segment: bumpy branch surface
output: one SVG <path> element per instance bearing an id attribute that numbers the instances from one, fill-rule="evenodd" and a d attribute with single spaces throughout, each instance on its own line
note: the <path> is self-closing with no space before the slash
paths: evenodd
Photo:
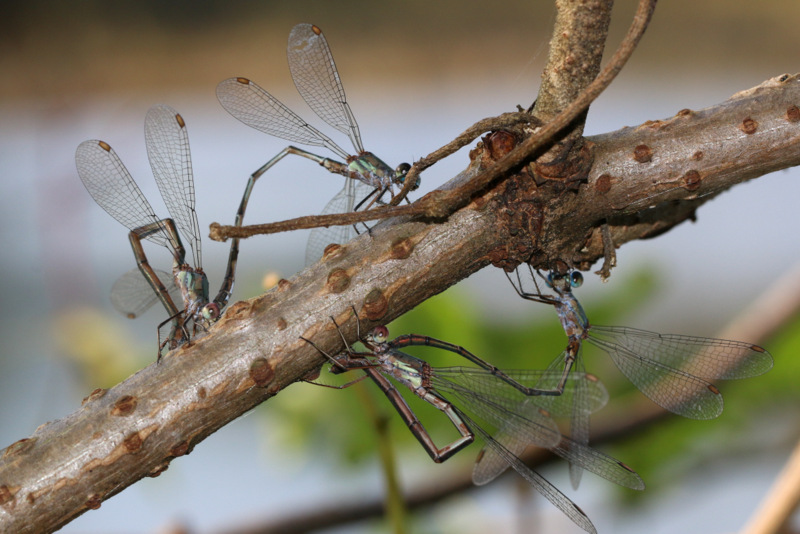
<path id="1" fill-rule="evenodd" d="M 218 530 L 215 534 L 276 534 L 301 533 L 344 525 L 383 515 L 385 508 L 380 495 L 374 495 L 354 500 L 328 499 L 321 503 L 309 503 L 280 515 L 269 514 L 260 521 L 251 518 Z M 762 345 L 800 312 L 800 265 L 796 265 L 777 279 L 756 299 L 752 301 L 725 327 L 713 336 L 722 339 L 745 339 Z M 671 414 L 642 395 L 635 399 L 615 399 L 592 418 L 592 446 L 644 431 Z M 433 476 L 417 481 L 406 493 L 406 504 L 410 510 L 429 508 L 458 492 L 477 488 L 472 482 L 472 467 L 466 467 L 444 478 Z M 771 495 L 762 501 L 770 503 L 755 515 L 751 526 L 782 524 L 794 509 L 794 503 Z M 549 451 L 539 448 L 528 448 L 522 458 L 527 465 L 534 468 L 558 458 Z M 775 532 L 773 528 L 760 532 Z"/>
<path id="2" fill-rule="evenodd" d="M 7 532 L 40 532 L 53 530 L 145 476 L 156 476 L 210 434 L 319 367 L 324 362 L 316 350 L 299 339 L 302 335 L 332 354 L 344 347 L 328 316 L 335 317 L 348 341 L 355 341 L 356 324 L 349 307 L 354 304 L 360 315 L 362 330 L 393 319 L 490 263 L 509 266 L 532 255 L 535 266 L 559 259 L 574 264 L 590 263 L 603 255 L 599 226 L 608 222 L 616 245 L 662 232 L 693 215 L 697 206 L 738 182 L 800 163 L 800 79 L 785 74 L 736 95 L 723 104 L 702 111 L 680 111 L 676 116 L 589 139 L 595 163 L 587 182 L 576 191 L 544 185 L 537 187 L 527 170 L 510 177 L 444 221 L 388 220 L 346 245 L 329 248 L 321 261 L 260 297 L 234 304 L 208 334 L 183 347 L 111 389 L 92 392 L 79 410 L 60 420 L 43 425 L 30 437 L 10 445 L 0 457 L 0 530 Z M 446 186 L 453 188 L 466 178 L 460 175 Z"/>

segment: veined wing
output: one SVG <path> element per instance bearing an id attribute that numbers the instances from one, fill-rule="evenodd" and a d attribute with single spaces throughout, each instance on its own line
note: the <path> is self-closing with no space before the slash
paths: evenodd
<path id="1" fill-rule="evenodd" d="M 723 409 L 723 400 L 720 391 L 712 384 L 703 379 L 632 351 L 622 344 L 590 336 L 588 340 L 608 353 L 621 372 L 646 396 L 667 410 L 688 418 L 704 420 L 714 418 L 720 415 Z"/>
<path id="2" fill-rule="evenodd" d="M 431 378 L 435 389 L 446 392 L 459 400 L 462 405 L 467 407 L 477 415 L 498 429 L 493 433 L 504 449 L 511 452 L 515 456 L 519 456 L 530 446 L 551 447 L 556 446 L 561 437 L 558 427 L 549 414 L 534 403 L 522 404 L 519 399 L 524 396 L 514 388 L 516 402 L 499 395 L 488 393 L 476 383 L 463 385 L 460 381 L 463 376 L 454 375 L 446 369 L 437 369 Z M 473 470 L 473 482 L 477 485 L 484 485 L 504 472 L 511 465 L 501 451 L 487 445 L 480 452 Z M 490 375 L 493 380 L 505 384 L 498 378 Z M 479 386 L 479 390 L 473 390 L 472 386 Z M 499 391 L 493 388 L 492 392 Z"/>
<path id="3" fill-rule="evenodd" d="M 264 89 L 248 79 L 239 77 L 227 79 L 219 83 L 216 89 L 217 97 L 223 107 L 234 117 L 250 127 L 271 135 L 290 141 L 313 146 L 326 147 L 345 160 L 350 155 L 326 135 L 309 124 Z"/>
<path id="4" fill-rule="evenodd" d="M 538 402 L 548 402 L 549 396 L 525 397 L 518 393 L 517 405 L 509 407 L 504 401 L 491 396 L 477 396 L 467 390 L 463 392 L 454 392 L 471 411 L 497 428 L 494 439 L 518 457 L 530 446 L 537 446 L 549 449 L 572 464 L 590 471 L 612 482 L 635 489 L 643 488 L 643 483 L 636 473 L 617 460 L 570 438 L 562 437 L 556 442 L 547 442 L 548 435 L 541 422 L 542 412 L 547 413 Z M 585 411 L 603 406 L 607 398 L 605 388 L 593 376 L 574 373 L 567 381 L 564 400 L 549 402 L 554 407 L 564 406 L 558 410 L 571 414 L 575 402 L 573 397 L 584 385 L 587 393 Z M 485 484 L 497 477 L 509 466 L 496 451 L 485 447 L 479 456 L 473 471 L 473 481 L 479 485 Z M 590 405 L 588 399 L 596 399 Z"/>
<path id="5" fill-rule="evenodd" d="M 496 441 L 482 428 L 473 420 L 459 409 L 454 407 L 456 411 L 473 431 L 480 435 L 485 442 L 487 450 L 491 450 L 508 465 L 512 467 L 541 494 L 549 501 L 571 519 L 574 523 L 587 532 L 596 534 L 596 529 L 586 514 L 573 502 L 548 481 L 540 475 L 526 466 L 520 459 L 500 443 Z"/>
<path id="6" fill-rule="evenodd" d="M 763 347 L 745 342 L 682 335 L 662 334 L 626 327 L 613 327 L 592 325 L 589 329 L 590 341 L 594 338 L 603 342 L 607 346 L 621 347 L 634 354 L 707 380 L 720 379 L 741 379 L 760 375 L 770 370 L 773 365 L 773 358 Z"/>
<path id="7" fill-rule="evenodd" d="M 594 473 L 614 483 L 634 489 L 642 489 L 644 485 L 640 477 L 631 469 L 612 457 L 566 437 L 560 436 L 555 425 L 549 428 L 542 423 L 542 417 L 546 415 L 537 410 L 529 410 L 522 412 L 507 409 L 490 397 L 479 396 L 470 391 L 455 384 L 437 381 L 435 374 L 432 378 L 436 389 L 448 393 L 459 399 L 461 406 L 494 428 L 503 429 L 503 435 L 495 434 L 495 440 L 513 453 L 524 450 L 527 446 L 533 445 L 546 448 L 568 461 Z M 484 484 L 500 474 L 505 468 L 498 469 L 495 465 L 498 455 L 497 449 L 484 449 L 473 471 L 473 481 L 477 484 Z"/>
<path id="8" fill-rule="evenodd" d="M 448 374 L 440 374 L 437 367 L 430 378 L 435 390 L 442 392 L 459 400 L 459 404 L 496 428 L 503 426 L 513 430 L 514 435 L 521 438 L 525 445 L 537 445 L 543 447 L 550 447 L 555 446 L 560 442 L 561 436 L 558 426 L 548 413 L 534 404 L 524 404 L 518 399 L 516 403 L 510 402 L 504 396 L 496 396 L 491 393 L 477 392 L 466 386 L 450 380 Z M 525 408 L 524 411 L 516 411 L 517 408 Z M 518 391 L 518 397 L 524 397 Z M 497 382 L 503 382 L 496 378 Z"/>
<path id="9" fill-rule="evenodd" d="M 571 417 L 573 412 L 573 397 L 579 388 L 586 390 L 582 405 L 585 410 L 592 413 L 602 408 L 608 401 L 608 392 L 601 382 L 593 375 L 584 373 L 572 372 L 568 378 L 562 395 L 554 396 L 525 396 L 518 390 L 484 369 L 471 367 L 437 367 L 435 374 L 482 396 L 491 398 L 497 403 L 510 410 L 526 407 L 535 407 L 534 412 L 543 409 L 550 415 L 556 417 Z M 503 373 L 520 384 L 531 388 L 541 386 L 544 382 L 557 381 L 561 376 L 561 370 L 534 370 L 530 369 L 510 370 L 502 369 Z M 527 414 L 531 410 L 522 410 Z"/>
<path id="10" fill-rule="evenodd" d="M 325 247 L 332 243 L 343 244 L 355 238 L 357 234 L 353 225 L 344 225 L 312 229 L 306 251 L 306 265 L 313 264 L 322 257 Z M 372 192 L 373 188 L 359 181 L 347 178 L 342 190 L 333 197 L 321 212 L 322 215 L 338 213 L 347 213 L 353 211 L 357 199 L 364 198 Z"/>
<path id="11" fill-rule="evenodd" d="M 579 468 L 588 470 L 616 484 L 633 489 L 640 490 L 644 488 L 644 483 L 635 471 L 616 459 L 588 446 L 563 436 L 557 445 L 544 447 Z M 494 439 L 515 455 L 521 455 L 528 446 L 540 446 L 531 438 L 534 434 L 527 418 L 518 414 L 511 415 L 500 412 L 489 404 L 489 408 L 477 414 L 481 417 L 499 417 L 509 424 L 502 435 L 496 434 Z M 473 470 L 473 482 L 477 485 L 486 484 L 502 473 L 506 467 L 498 466 L 498 461 L 502 458 L 496 449 L 485 448 L 479 455 Z M 502 421 L 495 418 L 494 424 L 498 424 Z M 495 413 L 486 416 L 486 411 Z M 477 409 L 472 404 L 469 409 Z"/>
<path id="12" fill-rule="evenodd" d="M 110 297 L 113 307 L 128 318 L 135 318 L 139 316 L 159 301 L 158 295 L 152 289 L 149 283 L 137 267 L 120 276 L 113 285 Z M 154 269 L 155 273 L 166 287 L 173 302 L 182 302 L 181 294 L 173 279 L 172 275 L 164 271 Z"/>
<path id="13" fill-rule="evenodd" d="M 199 226 L 195 209 L 195 192 L 188 135 L 184 120 L 174 109 L 166 105 L 156 105 L 149 110 L 145 119 L 145 138 L 148 155 L 152 170 L 163 199 L 178 229 L 188 241 L 193 253 L 195 268 L 202 269 L 201 240 Z"/>
<path id="14" fill-rule="evenodd" d="M 560 381 L 567 358 L 574 357 L 570 376 L 585 377 L 584 379 L 575 381 L 573 387 L 569 389 L 565 388 L 564 393 L 567 397 L 568 402 L 565 416 L 569 418 L 569 435 L 572 440 L 585 446 L 589 444 L 589 430 L 591 414 L 605 405 L 608 399 L 608 394 L 603 386 L 602 397 L 597 397 L 598 393 L 590 391 L 592 384 L 598 383 L 598 379 L 593 375 L 586 374 L 581 351 L 582 346 L 578 345 L 575 355 L 570 355 L 569 347 L 547 367 L 548 373 L 544 375 L 537 387 L 544 389 L 555 389 Z M 576 464 L 570 464 L 569 468 L 571 484 L 577 490 L 582 476 L 582 468 Z M 544 407 L 548 408 L 553 404 L 560 401 L 560 396 L 544 398 Z"/>
<path id="15" fill-rule="evenodd" d="M 299 93 L 313 111 L 328 124 L 348 136 L 359 154 L 364 151 L 358 126 L 349 105 L 332 55 L 327 41 L 319 28 L 311 24 L 302 23 L 295 26 L 290 33 L 287 51 L 289 66 L 293 80 Z"/>
<path id="16" fill-rule="evenodd" d="M 159 218 L 155 214 L 153 209 L 113 149 L 105 141 L 89 140 L 80 144 L 76 151 L 76 164 L 79 175 L 86 188 L 97 204 L 119 222 L 131 231 L 137 228 L 158 222 Z M 151 233 L 146 239 L 169 248 L 168 241 L 165 231 Z"/>

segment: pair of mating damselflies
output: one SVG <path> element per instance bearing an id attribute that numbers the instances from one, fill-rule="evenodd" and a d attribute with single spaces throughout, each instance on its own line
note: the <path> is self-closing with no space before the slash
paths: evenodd
<path id="1" fill-rule="evenodd" d="M 582 341 L 586 340 L 607 352 L 618 367 L 646 396 L 672 412 L 692 419 L 711 419 L 722 412 L 722 398 L 718 388 L 709 380 L 746 378 L 762 374 L 772 367 L 772 356 L 760 346 L 742 342 L 680 335 L 664 335 L 631 328 L 590 325 L 580 304 L 570 290 L 582 284 L 582 274 L 573 271 L 563 275 L 551 273 L 544 280 L 557 295 L 523 291 L 520 277 L 514 287 L 522 298 L 554 305 L 568 337 L 568 348 L 544 371 L 503 371 L 456 345 L 422 336 L 404 335 L 389 342 L 386 327 L 375 328 L 362 341 L 369 352 L 357 353 L 348 348 L 337 356 L 326 355 L 332 362 L 332 373 L 361 368 L 381 388 L 434 461 L 443 461 L 472 442 L 476 433 L 487 442 L 472 472 L 476 485 L 490 481 L 510 465 L 577 524 L 589 532 L 594 532 L 594 526 L 580 509 L 547 481 L 520 462 L 519 457 L 530 444 L 547 448 L 569 461 L 571 483 L 577 488 L 584 468 L 616 483 L 637 489 L 644 488 L 640 479 L 626 466 L 588 447 L 590 415 L 605 404 L 605 391 L 594 376 L 584 372 L 581 355 Z M 392 378 L 447 415 L 462 436 L 441 449 L 436 446 L 422 425 L 387 377 Z M 436 369 L 421 360 L 400 352 L 400 348 L 421 345 L 432 346 L 459 354 L 480 367 Z M 570 438 L 560 437 L 557 428 L 548 425 L 550 415 L 565 416 L 570 420 Z M 449 403 L 444 393 L 458 400 L 462 407 Z M 487 423 L 495 429 L 492 433 L 486 430 Z"/>
<path id="2" fill-rule="evenodd" d="M 376 383 L 397 410 L 413 434 L 435 462 L 443 462 L 475 440 L 476 435 L 485 442 L 485 448 L 479 456 L 473 471 L 473 481 L 479 485 L 488 483 L 511 466 L 554 505 L 587 532 L 596 532 L 592 523 L 582 510 L 547 480 L 524 464 L 519 458 L 520 452 L 531 445 L 547 448 L 573 465 L 578 465 L 620 485 L 639 490 L 645 488 L 641 478 L 631 469 L 615 459 L 562 435 L 551 416 L 570 416 L 573 408 L 570 399 L 579 383 L 583 383 L 583 408 L 592 413 L 604 405 L 607 399 L 605 388 L 591 375 L 574 372 L 565 382 L 563 394 L 549 399 L 547 411 L 535 403 L 534 397 L 524 398 L 512 381 L 521 386 L 539 383 L 548 372 L 525 370 L 504 371 L 505 380 L 499 379 L 494 367 L 462 347 L 424 336 L 406 335 L 388 341 L 388 328 L 379 325 L 360 340 L 368 351 L 356 352 L 345 343 L 345 351 L 332 357 L 319 349 L 331 362 L 331 372 L 336 374 L 361 368 L 365 375 L 342 386 L 319 385 L 343 388 L 369 377 Z M 420 398 L 445 414 L 459 433 L 459 437 L 443 447 L 438 447 L 389 378 L 405 386 Z M 434 368 L 424 361 L 399 351 L 408 346 L 429 346 L 453 352 L 480 366 L 476 368 L 458 367 Z M 503 429 L 502 437 L 493 436 L 494 430 Z"/>
<path id="3" fill-rule="evenodd" d="M 76 152 L 76 165 L 82 181 L 95 201 L 114 218 L 130 230 L 129 238 L 138 267 L 125 274 L 115 283 L 111 296 L 115 308 L 131 318 L 138 316 L 160 300 L 168 314 L 168 319 L 159 326 L 158 359 L 164 349 L 172 350 L 189 340 L 198 329 L 205 330 L 219 318 L 230 298 L 233 287 L 239 248 L 238 238 L 232 240 L 226 273 L 217 296 L 210 301 L 208 279 L 202 267 L 201 240 L 195 205 L 194 183 L 187 129 L 183 117 L 169 106 L 159 105 L 149 109 L 145 119 L 145 140 L 152 171 L 171 218 L 159 218 L 123 163 L 108 143 L 91 139 L 80 144 Z M 143 238 L 165 247 L 173 256 L 172 274 L 151 268 L 142 246 Z M 246 190 L 234 224 L 241 225 L 249 195 L 250 190 Z M 187 240 L 193 256 L 193 266 L 187 263 L 181 232 Z M 160 328 L 171 322 L 171 329 L 162 342 Z"/>
<path id="4" fill-rule="evenodd" d="M 194 205 L 194 187 L 186 128 L 181 116 L 166 106 L 157 106 L 148 113 L 145 127 L 148 153 L 159 188 L 172 217 L 168 219 L 159 218 L 111 147 L 103 141 L 86 141 L 77 149 L 76 162 L 82 180 L 97 203 L 131 231 L 130 239 L 139 268 L 122 275 L 112 290 L 112 304 L 128 317 L 137 317 L 160 299 L 167 311 L 172 327 L 164 342 L 159 339 L 159 358 L 163 348 L 173 349 L 190 338 L 188 324 L 205 329 L 218 319 L 231 295 L 238 252 L 238 238 L 232 241 L 227 271 L 220 291 L 213 301 L 209 301 L 207 277 L 202 269 L 199 230 Z M 402 184 L 410 166 L 404 162 L 393 170 L 373 154 L 364 150 L 358 126 L 350 108 L 326 39 L 319 28 L 310 24 L 299 24 L 291 31 L 288 48 L 289 66 L 298 91 L 316 114 L 331 126 L 348 135 L 358 155 L 353 157 L 327 136 L 306 122 L 267 92 L 245 78 L 231 78 L 220 83 L 217 92 L 220 102 L 234 116 L 252 127 L 291 141 L 327 148 L 346 160 L 346 164 L 289 146 L 250 176 L 235 219 L 235 226 L 241 226 L 248 200 L 257 179 L 286 155 L 295 154 L 315 161 L 330 171 L 346 176 L 345 186 L 325 207 L 323 214 L 356 210 L 380 202 L 387 191 L 391 193 L 393 184 Z M 328 243 L 344 243 L 354 236 L 354 226 L 339 226 L 313 230 L 307 249 L 306 263 L 316 261 Z M 140 245 L 143 238 L 169 248 L 174 258 L 173 275 L 151 268 Z M 194 267 L 187 265 L 179 231 L 187 237 L 194 257 Z M 183 302 L 180 310 L 175 302 Z"/>

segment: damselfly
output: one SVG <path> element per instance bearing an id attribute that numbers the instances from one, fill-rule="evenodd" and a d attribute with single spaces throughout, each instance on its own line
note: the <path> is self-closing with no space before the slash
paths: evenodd
<path id="1" fill-rule="evenodd" d="M 157 105 L 148 111 L 145 121 L 145 136 L 148 155 L 154 176 L 171 218 L 159 218 L 111 146 L 103 141 L 91 140 L 81 143 L 76 152 L 76 165 L 81 179 L 92 197 L 105 211 L 130 230 L 129 238 L 138 267 L 122 276 L 112 289 L 112 302 L 117 309 L 129 317 L 137 317 L 160 299 L 170 317 L 159 326 L 158 359 L 164 348 L 171 350 L 190 339 L 190 330 L 206 329 L 218 319 L 230 298 L 232 292 L 239 247 L 238 239 L 232 240 L 226 274 L 217 296 L 210 301 L 208 279 L 202 267 L 200 231 L 195 210 L 195 192 L 187 129 L 183 117 L 168 105 Z M 153 269 L 148 262 L 141 243 L 144 238 L 167 248 L 173 255 L 172 275 Z M 194 261 L 194 268 L 185 261 L 186 252 L 179 231 L 187 238 Z M 234 224 L 241 225 L 247 201 L 245 194 Z M 166 339 L 161 342 L 160 328 L 171 321 L 172 327 Z M 180 310 L 175 303 L 178 295 L 182 306 Z"/>
<path id="2" fill-rule="evenodd" d="M 442 341 L 415 335 L 403 336 L 388 342 L 388 329 L 383 325 L 372 330 L 361 340 L 368 352 L 356 352 L 347 347 L 343 353 L 329 358 L 332 362 L 331 373 L 338 373 L 360 368 L 367 374 L 344 387 L 368 376 L 379 386 L 404 420 L 413 434 L 435 462 L 442 462 L 474 441 L 476 433 L 485 441 L 487 448 L 504 461 L 504 467 L 511 466 L 549 500 L 579 526 L 588 532 L 596 532 L 592 523 L 581 509 L 543 477 L 526 466 L 510 449 L 523 450 L 529 445 L 540 446 L 615 483 L 635 489 L 644 489 L 643 481 L 633 470 L 609 456 L 560 435 L 548 412 L 535 404 L 539 398 L 527 397 L 486 369 L 457 367 L 447 368 L 434 368 L 422 360 L 401 352 L 399 348 L 417 345 L 433 346 L 459 354 L 474 362 L 478 358 L 462 348 Z M 388 378 L 392 378 L 407 387 L 416 395 L 447 415 L 461 436 L 444 447 L 437 447 L 420 421 Z M 606 402 L 605 388 L 595 379 L 574 373 L 565 382 L 565 391 L 570 391 L 575 382 L 586 380 L 588 394 L 583 400 L 592 404 L 589 410 L 594 410 Z M 544 377 L 541 371 L 518 370 L 503 372 L 521 382 L 538 382 Z M 472 478 L 479 484 L 487 483 L 504 469 L 481 470 L 477 464 Z M 486 428 L 503 428 L 503 442 L 497 441 Z M 549 405 L 560 415 L 563 404 L 551 396 Z M 458 401 L 459 405 L 450 402 L 445 395 L 451 396 Z"/>
<path id="3" fill-rule="evenodd" d="M 607 352 L 621 372 L 646 396 L 667 410 L 690 419 L 711 419 L 719 416 L 723 408 L 722 394 L 710 380 L 741 379 L 760 375 L 771 369 L 773 362 L 771 355 L 763 347 L 745 342 L 681 335 L 660 334 L 628 327 L 602 326 L 590 324 L 581 305 L 571 291 L 582 284 L 583 278 L 579 271 L 571 271 L 565 274 L 550 272 L 546 277 L 540 274 L 548 286 L 555 291 L 555 295 L 541 294 L 537 284 L 535 293 L 525 292 L 518 272 L 516 285 L 509 275 L 512 285 L 523 299 L 554 305 L 568 340 L 567 348 L 548 368 L 551 372 L 536 386 L 544 393 L 559 394 L 563 391 L 573 366 L 583 372 L 581 350 L 584 339 Z M 584 444 L 588 443 L 588 413 L 577 408 L 571 422 L 570 434 L 573 439 Z M 571 474 L 574 486 L 580 480 L 580 467 L 575 465 Z M 531 275 L 536 285 L 535 275 L 532 270 Z M 581 392 L 573 397 L 580 400 Z"/>
<path id="4" fill-rule="evenodd" d="M 356 155 L 351 155 L 326 135 L 308 123 L 269 93 L 248 79 L 241 77 L 224 80 L 217 87 L 217 97 L 224 108 L 238 120 L 262 132 L 293 142 L 327 148 L 343 159 L 344 163 L 320 156 L 293 146 L 285 148 L 251 175 L 248 185 L 249 191 L 257 179 L 284 157 L 291 154 L 304 157 L 316 162 L 332 173 L 341 174 L 347 178 L 344 187 L 323 209 L 322 214 L 340 213 L 369 208 L 372 204 L 381 202 L 386 192 L 393 193 L 393 184 L 403 184 L 410 165 L 403 162 L 394 170 L 372 153 L 364 150 L 358 125 L 349 105 L 329 46 L 321 30 L 312 24 L 303 23 L 295 26 L 290 33 L 287 54 L 292 78 L 300 95 L 317 115 L 332 127 L 348 136 L 356 151 Z M 313 229 L 306 249 L 306 265 L 318 261 L 328 243 L 346 243 L 355 236 L 355 228 L 350 225 Z"/>

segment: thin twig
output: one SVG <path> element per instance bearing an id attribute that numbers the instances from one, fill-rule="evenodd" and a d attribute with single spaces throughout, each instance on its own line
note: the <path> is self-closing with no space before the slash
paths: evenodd
<path id="1" fill-rule="evenodd" d="M 304 229 L 342 225 L 348 225 L 373 220 L 398 216 L 413 215 L 420 213 L 420 208 L 412 204 L 403 206 L 388 206 L 365 211 L 359 211 L 337 214 L 306 216 L 288 220 L 270 223 L 240 226 L 221 225 L 215 222 L 210 224 L 210 239 L 223 242 L 230 238 L 245 238 L 257 235 L 276 233 Z"/>
<path id="2" fill-rule="evenodd" d="M 397 206 L 406 196 L 416 182 L 419 173 L 468 144 L 483 133 L 532 121 L 533 117 L 525 112 L 512 112 L 493 117 L 482 119 L 471 126 L 452 141 L 416 162 L 406 176 L 404 187 L 387 205 L 368 210 L 336 214 L 305 216 L 277 222 L 242 226 L 228 225 L 221 225 L 215 222 L 211 223 L 209 236 L 212 240 L 224 242 L 231 238 L 246 238 L 256 235 L 263 235 L 305 229 L 351 224 L 400 216 L 409 216 L 423 214 L 427 211 L 425 204 L 415 203 L 405 206 Z M 438 196 L 438 192 L 432 192 L 433 198 Z"/>
<path id="3" fill-rule="evenodd" d="M 270 224 L 244 226 L 237 229 L 213 223 L 210 237 L 214 240 L 223 241 L 230 237 L 248 237 L 253 235 L 324 226 L 342 225 L 403 215 L 423 215 L 436 219 L 441 219 L 467 204 L 476 193 L 483 190 L 496 179 L 528 159 L 581 114 L 610 84 L 631 56 L 648 25 L 655 7 L 656 0 L 641 0 L 628 32 L 608 64 L 568 107 L 487 170 L 472 178 L 467 184 L 450 191 L 439 191 L 425 196 L 409 206 L 390 206 L 359 213 L 337 214 L 321 216 L 308 216 Z M 431 165 L 469 143 L 482 133 L 491 129 L 506 127 L 531 119 L 527 113 L 513 112 L 479 121 L 452 141 L 414 164 L 408 174 L 403 189 L 389 204 L 397 204 L 404 198 L 416 182 L 416 176 Z"/>
<path id="4" fill-rule="evenodd" d="M 628 32 L 608 64 L 600 73 L 579 95 L 570 105 L 505 156 L 489 169 L 476 176 L 465 185 L 448 192 L 438 200 L 442 203 L 436 206 L 428 206 L 430 216 L 440 216 L 451 212 L 467 204 L 476 193 L 485 189 L 494 181 L 533 156 L 535 152 L 542 148 L 556 135 L 586 110 L 589 106 L 610 84 L 631 56 L 648 25 L 655 8 L 656 0 L 640 0 L 638 7 Z"/>
<path id="5" fill-rule="evenodd" d="M 788 521 L 800 502 L 800 442 L 798 442 L 789 459 L 769 492 L 762 501 L 758 509 L 740 534 L 773 534 L 781 531 L 781 527 Z"/>
<path id="6" fill-rule="evenodd" d="M 527 122 L 533 122 L 535 117 L 524 111 L 504 113 L 498 116 L 482 119 L 474 124 L 450 142 L 414 163 L 408 173 L 402 190 L 390 201 L 389 205 L 397 205 L 407 196 L 421 172 L 467 145 L 483 133 L 509 127 Z"/>

